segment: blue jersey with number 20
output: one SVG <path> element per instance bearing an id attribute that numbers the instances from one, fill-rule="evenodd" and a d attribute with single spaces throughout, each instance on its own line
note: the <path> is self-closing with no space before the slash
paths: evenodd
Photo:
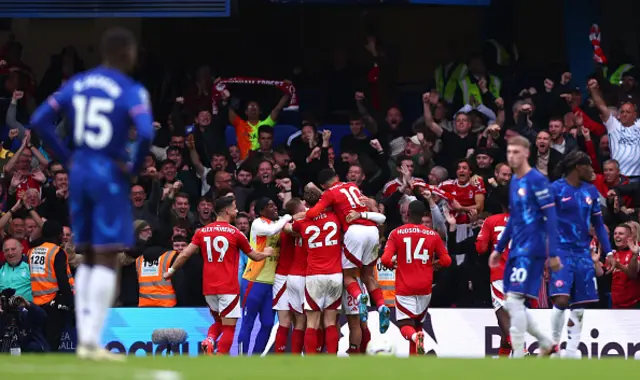
<path id="1" fill-rule="evenodd" d="M 132 219 L 128 195 L 130 186 L 128 175 L 136 174 L 149 151 L 154 132 L 148 94 L 144 87 L 120 71 L 106 67 L 99 67 L 73 77 L 35 111 L 30 124 L 58 159 L 69 167 L 70 212 L 76 244 L 80 246 L 86 244 L 116 246 L 129 246 L 133 242 Z M 71 135 L 73 154 L 54 133 L 54 123 L 60 113 L 66 116 L 67 129 Z M 131 147 L 129 134 L 132 127 L 136 128 L 136 142 Z M 133 158 L 128 150 L 132 147 L 134 151 Z"/>

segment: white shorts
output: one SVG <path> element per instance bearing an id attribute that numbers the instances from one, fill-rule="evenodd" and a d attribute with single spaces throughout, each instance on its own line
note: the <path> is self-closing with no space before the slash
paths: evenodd
<path id="1" fill-rule="evenodd" d="M 342 307 L 344 311 L 345 315 L 349 316 L 350 315 L 359 315 L 359 305 L 358 301 L 349 294 L 345 289 L 342 296 Z M 363 294 L 367 295 L 367 289 L 362 283 L 360 279 L 356 279 L 360 287 Z"/>
<path id="2" fill-rule="evenodd" d="M 289 275 L 287 278 L 287 291 L 289 302 L 289 306 L 290 310 L 300 314 L 304 313 L 305 289 L 305 283 L 306 277 L 302 276 Z"/>
<path id="3" fill-rule="evenodd" d="M 205 299 L 210 309 L 215 313 L 219 313 L 221 318 L 225 318 L 238 319 L 241 317 L 241 306 L 239 302 L 240 298 L 239 294 L 223 294 L 219 295 L 205 295 Z"/>
<path id="4" fill-rule="evenodd" d="M 412 319 L 417 320 L 424 321 L 431 298 L 431 294 L 427 295 L 405 296 L 396 295 L 395 299 L 396 311 L 396 320 Z"/>
<path id="5" fill-rule="evenodd" d="M 340 310 L 343 287 L 343 273 L 327 275 L 312 275 L 306 277 L 305 292 L 305 310 L 317 311 L 330 310 Z"/>
<path id="6" fill-rule="evenodd" d="M 343 269 L 357 268 L 374 263 L 378 256 L 379 231 L 376 226 L 356 225 L 350 225 L 344 235 L 343 244 L 342 263 Z"/>
<path id="7" fill-rule="evenodd" d="M 272 290 L 273 294 L 272 309 L 280 311 L 280 310 L 287 311 L 289 310 L 289 299 L 287 285 L 287 278 L 288 276 L 276 274 Z"/>
<path id="8" fill-rule="evenodd" d="M 493 281 L 490 285 L 490 289 L 493 307 L 496 311 L 504 307 L 505 298 L 504 293 L 503 280 Z"/>

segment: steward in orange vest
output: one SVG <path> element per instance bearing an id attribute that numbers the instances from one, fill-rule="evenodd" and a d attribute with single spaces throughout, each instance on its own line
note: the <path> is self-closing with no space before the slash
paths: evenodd
<path id="1" fill-rule="evenodd" d="M 159 255 L 156 247 L 145 250 L 145 255 L 141 256 L 136 259 L 136 268 L 139 292 L 138 303 L 138 307 L 175 307 L 178 303 L 178 298 L 172 280 L 164 280 L 163 275 L 171 266 L 178 255 L 178 252 L 174 250 L 167 251 Z"/>

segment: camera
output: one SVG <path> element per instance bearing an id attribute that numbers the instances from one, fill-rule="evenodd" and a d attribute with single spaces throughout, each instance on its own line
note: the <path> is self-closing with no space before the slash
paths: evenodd
<path id="1" fill-rule="evenodd" d="M 2 312 L 0 315 L 0 326 L 4 326 L 0 332 L 0 353 L 10 352 L 14 346 L 19 346 L 20 337 L 23 335 L 20 328 L 20 298 L 15 296 L 15 290 L 7 289 L 0 293 L 0 308 Z"/>

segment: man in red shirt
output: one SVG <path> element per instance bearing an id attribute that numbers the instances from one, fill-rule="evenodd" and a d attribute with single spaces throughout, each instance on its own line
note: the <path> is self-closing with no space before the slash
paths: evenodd
<path id="1" fill-rule="evenodd" d="M 209 331 L 209 335 L 203 346 L 208 353 L 213 353 L 213 346 L 219 337 L 218 354 L 229 354 L 234 337 L 236 324 L 241 315 L 239 299 L 240 288 L 238 280 L 239 251 L 245 252 L 253 261 L 261 261 L 273 254 L 273 248 L 266 247 L 261 253 L 252 249 L 246 237 L 241 231 L 231 224 L 235 219 L 238 212 L 234 198 L 228 196 L 217 199 L 215 205 L 216 221 L 198 230 L 194 235 L 190 244 L 182 251 L 173 264 L 164 275 L 164 279 L 169 279 L 177 269 L 181 268 L 194 253 L 199 249 L 203 257 L 204 264 L 203 271 L 203 292 L 216 322 Z"/>
<path id="2" fill-rule="evenodd" d="M 630 227 L 624 223 L 615 228 L 613 236 L 616 249 L 614 253 L 607 258 L 610 266 L 609 271 L 613 270 L 611 287 L 612 309 L 637 309 L 640 305 L 640 280 L 638 274 L 640 267 L 638 260 L 640 250 Z"/>
<path id="3" fill-rule="evenodd" d="M 440 185 L 440 189 L 454 196 L 461 206 L 456 216 L 456 221 L 459 226 L 470 223 L 469 215 L 468 214 L 472 209 L 479 213 L 483 211 L 486 192 L 484 182 L 481 177 L 472 177 L 473 175 L 469 161 L 461 158 L 458 162 L 455 180 L 447 180 Z"/>
<path id="4" fill-rule="evenodd" d="M 409 206 L 409 223 L 397 228 L 390 233 L 381 261 L 384 266 L 391 269 L 396 269 L 395 297 L 396 311 L 396 322 L 404 338 L 410 342 L 410 354 L 425 355 L 424 339 L 425 335 L 422 327 L 431 297 L 432 289 L 434 262 L 434 253 L 440 259 L 434 264 L 440 267 L 448 267 L 451 263 L 451 259 L 438 233 L 422 224 L 422 219 L 427 211 L 426 206 L 420 201 L 412 201 Z"/>
<path id="5" fill-rule="evenodd" d="M 509 356 L 511 352 L 511 346 L 509 336 L 510 321 L 508 312 L 504 308 L 505 297 L 504 295 L 503 280 L 504 270 L 508 257 L 509 248 L 507 247 L 501 256 L 499 265 L 495 267 L 490 267 L 490 289 L 493 307 L 495 311 L 498 322 L 502 335 L 498 354 L 501 356 Z M 480 254 L 485 254 L 493 251 L 506 227 L 509 216 L 508 210 L 509 198 L 509 192 L 508 187 L 504 186 L 495 189 L 501 203 L 502 213 L 490 216 L 484 222 L 476 241 L 476 251 Z"/>
<path id="6" fill-rule="evenodd" d="M 344 232 L 342 260 L 342 266 L 344 270 L 344 285 L 347 291 L 351 296 L 359 301 L 360 318 L 362 322 L 366 322 L 368 317 L 368 296 L 363 294 L 356 278 L 360 267 L 360 276 L 373 300 L 380 315 L 380 333 L 386 333 L 390 323 L 390 310 L 384 303 L 384 296 L 375 277 L 374 267 L 377 257 L 379 238 L 379 231 L 376 223 L 384 223 L 384 215 L 382 221 L 373 221 L 368 219 L 368 208 L 361 200 L 362 195 L 356 184 L 340 182 L 335 172 L 331 169 L 324 169 L 319 174 L 319 182 L 325 190 L 319 202 L 306 213 L 306 219 L 313 219 L 331 207 L 340 221 L 341 228 Z M 358 213 L 360 217 L 348 222 L 347 217 L 353 211 Z"/>
<path id="7" fill-rule="evenodd" d="M 305 309 L 307 313 L 307 327 L 304 341 L 307 355 L 312 355 L 316 353 L 315 349 L 318 345 L 318 330 L 320 326 L 320 318 L 322 314 L 325 331 L 325 343 L 328 354 L 337 354 L 339 337 L 339 333 L 336 325 L 337 313 L 341 305 L 343 280 L 341 259 L 342 249 L 340 242 L 343 237 L 341 223 L 337 215 L 329 211 L 323 211 L 313 218 L 294 222 L 292 229 L 302 237 L 302 242 L 307 254 L 307 261 L 305 295 Z"/>

